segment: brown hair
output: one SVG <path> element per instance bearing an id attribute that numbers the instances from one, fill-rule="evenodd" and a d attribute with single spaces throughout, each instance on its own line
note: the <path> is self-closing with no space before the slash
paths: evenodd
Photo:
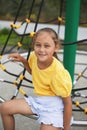
<path id="1" fill-rule="evenodd" d="M 50 34 L 56 46 L 58 44 L 60 47 L 60 40 L 56 32 L 51 28 L 43 28 L 39 30 L 35 33 L 35 34 L 33 38 L 33 42 L 32 40 L 33 44 L 34 44 L 38 35 L 43 32 L 46 32 Z M 56 52 L 52 55 L 58 59 L 57 53 Z"/>

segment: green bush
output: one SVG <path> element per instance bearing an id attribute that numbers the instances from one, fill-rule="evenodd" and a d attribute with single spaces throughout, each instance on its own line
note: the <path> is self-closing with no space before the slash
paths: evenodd
<path id="1" fill-rule="evenodd" d="M 7 28 L 2 28 L 4 29 L 0 30 L 0 34 L 4 34 L 4 35 L 9 33 L 10 30 Z"/>

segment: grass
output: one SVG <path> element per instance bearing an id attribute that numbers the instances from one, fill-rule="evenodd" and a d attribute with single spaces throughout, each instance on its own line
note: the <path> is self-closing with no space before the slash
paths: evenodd
<path id="1" fill-rule="evenodd" d="M 7 40 L 10 30 L 6 28 L 5 28 L 1 30 L 0 31 L 0 48 L 4 46 Z M 14 32 L 13 31 L 8 40 L 7 46 L 12 46 L 18 44 L 18 42 L 20 42 L 22 37 L 20 36 L 16 36 L 18 35 Z M 29 36 L 24 36 L 22 42 L 24 50 L 25 48 L 26 50 L 31 42 L 31 38 L 30 40 Z"/>

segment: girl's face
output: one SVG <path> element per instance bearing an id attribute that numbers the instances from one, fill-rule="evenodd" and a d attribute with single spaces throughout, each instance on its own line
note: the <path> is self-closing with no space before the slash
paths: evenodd
<path id="1" fill-rule="evenodd" d="M 54 52 L 56 52 L 58 49 L 57 45 L 58 46 L 57 44 L 56 46 L 50 34 L 46 32 L 42 32 L 42 33 L 38 35 L 35 41 L 34 46 L 34 50 L 38 60 L 38 63 L 52 63 L 53 57 L 52 59 Z"/>

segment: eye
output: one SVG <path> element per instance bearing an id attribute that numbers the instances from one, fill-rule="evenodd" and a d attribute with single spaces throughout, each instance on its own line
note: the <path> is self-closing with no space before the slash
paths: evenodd
<path id="1" fill-rule="evenodd" d="M 49 48 L 51 46 L 47 44 L 43 46 L 45 46 L 45 48 Z"/>
<path id="2" fill-rule="evenodd" d="M 37 47 L 40 47 L 42 45 L 39 43 L 35 43 L 36 48 Z"/>

